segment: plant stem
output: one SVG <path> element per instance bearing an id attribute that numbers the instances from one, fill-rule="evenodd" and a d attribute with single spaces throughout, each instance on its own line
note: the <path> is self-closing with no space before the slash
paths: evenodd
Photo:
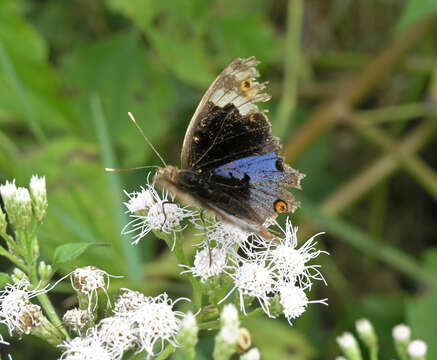
<path id="1" fill-rule="evenodd" d="M 46 293 L 40 293 L 37 297 L 42 307 L 54 326 L 60 330 L 66 339 L 70 339 L 68 332 L 66 331 L 52 304 Z M 36 272 L 35 266 L 31 266 L 28 274 L 32 284 L 33 288 L 36 289 L 39 285 L 39 281 Z"/>
<path id="2" fill-rule="evenodd" d="M 156 359 L 157 360 L 163 360 L 168 358 L 168 357 L 174 350 L 175 349 L 173 345 L 168 345 L 164 350 Z"/>
<path id="3" fill-rule="evenodd" d="M 287 32 L 285 42 L 284 71 L 283 91 L 274 128 L 277 135 L 283 134 L 289 127 L 292 121 L 296 106 L 297 98 L 297 92 L 299 68 L 301 62 L 300 55 L 301 55 L 300 46 L 301 31 L 303 11 L 303 0 L 289 0 L 288 4 L 287 27 Z"/>
<path id="4" fill-rule="evenodd" d="M 17 266 L 24 271 L 28 270 L 27 269 L 27 267 L 23 264 L 21 263 L 20 259 L 11 254 L 5 249 L 1 246 L 0 247 L 0 256 L 3 256 L 7 258 L 13 263 Z"/>
<path id="5" fill-rule="evenodd" d="M 200 309 L 202 306 L 202 290 L 200 285 L 197 279 L 189 272 L 189 278 L 193 288 L 193 294 L 194 302 L 196 309 Z M 176 235 L 174 249 L 174 253 L 178 260 L 180 264 L 188 266 L 189 264 L 186 258 L 182 245 L 181 236 L 179 231 Z"/>

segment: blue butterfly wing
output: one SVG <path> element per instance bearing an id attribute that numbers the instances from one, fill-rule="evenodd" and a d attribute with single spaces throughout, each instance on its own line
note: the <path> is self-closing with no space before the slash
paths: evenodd
<path id="1" fill-rule="evenodd" d="M 266 84 L 257 82 L 259 75 L 256 66 L 260 63 L 253 57 L 245 59 L 236 59 L 227 66 L 212 84 L 203 97 L 191 120 L 186 132 L 181 154 L 182 170 L 169 166 L 159 172 L 155 178 L 156 183 L 171 189 L 181 198 L 190 197 L 205 209 L 211 211 L 224 220 L 237 225 L 248 231 L 267 235 L 267 229 L 262 225 L 265 221 L 276 217 L 275 202 L 280 200 L 284 202 L 288 211 L 293 211 L 298 205 L 291 194 L 284 187 L 300 188 L 300 181 L 304 176 L 285 164 L 279 154 L 281 147 L 278 139 L 271 134 L 271 125 L 265 112 L 258 108 L 257 103 L 269 100 L 271 96 L 265 92 Z"/>
<path id="2" fill-rule="evenodd" d="M 213 171 L 215 176 L 214 181 L 220 185 L 220 178 L 233 181 L 247 186 L 247 191 L 240 191 L 241 194 L 246 194 L 246 197 L 242 196 L 240 200 L 247 201 L 247 205 L 264 221 L 271 218 L 274 218 L 277 214 L 275 210 L 275 202 L 283 200 L 288 206 L 288 211 L 294 211 L 299 204 L 295 202 L 292 194 L 282 187 L 289 186 L 300 188 L 300 180 L 302 176 L 296 171 L 283 163 L 282 158 L 274 151 L 269 153 L 260 155 L 255 155 L 232 161 L 217 168 Z M 226 191 L 225 187 L 222 191 Z"/>

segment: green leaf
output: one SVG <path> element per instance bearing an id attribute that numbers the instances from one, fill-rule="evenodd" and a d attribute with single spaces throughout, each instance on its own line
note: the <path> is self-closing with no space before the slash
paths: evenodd
<path id="1" fill-rule="evenodd" d="M 128 165 L 120 164 L 127 167 L 143 164 L 146 156 L 151 150 L 143 144 L 141 137 L 127 116 L 127 111 L 131 111 L 142 128 L 147 124 L 146 135 L 154 143 L 172 124 L 169 114 L 169 109 L 173 110 L 179 99 L 176 94 L 175 86 L 172 82 L 168 73 L 156 60 L 154 56 L 146 51 L 141 42 L 140 34 L 136 32 L 129 32 L 107 37 L 103 40 L 77 47 L 63 58 L 62 65 L 62 77 L 66 88 L 77 95 L 71 98 L 71 104 L 76 112 L 76 118 L 82 129 L 82 133 L 89 139 L 94 139 L 95 129 L 91 120 L 93 116 L 89 101 L 91 93 L 97 93 L 101 99 L 109 133 L 113 138 L 115 148 L 121 148 L 123 152 L 132 157 L 126 160 Z"/>
<path id="2" fill-rule="evenodd" d="M 261 13 L 253 14 L 241 13 L 215 18 L 213 25 L 210 29 L 213 43 L 217 47 L 220 58 L 221 65 L 224 66 L 236 57 L 244 57 L 255 56 L 264 63 L 271 63 L 276 62 L 279 54 L 279 43 L 278 39 L 275 35 L 273 27 L 261 15 Z"/>
<path id="3" fill-rule="evenodd" d="M 203 40 L 205 30 L 208 26 L 205 14 L 208 9 L 205 5 L 206 1 L 200 0 L 193 1 L 177 0 L 169 3 L 165 2 L 134 0 L 109 0 L 108 2 L 111 8 L 122 13 L 133 21 L 144 33 L 158 54 L 161 62 L 177 77 L 184 82 L 191 85 L 203 87 L 208 86 L 216 74 L 210 66 L 210 59 L 206 44 Z M 160 21 L 152 21 L 158 18 Z"/>
<path id="4" fill-rule="evenodd" d="M 396 26 L 396 31 L 399 32 L 404 30 L 411 25 L 427 17 L 437 13 L 437 1 L 433 0 L 409 0 L 408 4 L 406 5 L 402 14 Z"/>
<path id="5" fill-rule="evenodd" d="M 71 261 L 78 257 L 85 251 L 92 246 L 102 246 L 107 245 L 102 243 L 70 243 L 59 246 L 55 249 L 53 260 L 53 268 L 56 268 L 60 265 Z"/>
<path id="6" fill-rule="evenodd" d="M 15 119 L 31 121 L 32 126 L 40 127 L 72 129 L 67 120 L 69 114 L 61 95 L 55 72 L 48 62 L 48 46 L 43 38 L 26 19 L 17 1 L 6 0 L 0 2 L 0 86 L 3 90 L 0 97 L 0 114 L 4 114 L 6 119 L 17 120 Z"/>
<path id="7" fill-rule="evenodd" d="M 11 280 L 9 274 L 2 272 L 0 272 L 0 288 L 2 288 L 7 284 L 11 282 Z"/>

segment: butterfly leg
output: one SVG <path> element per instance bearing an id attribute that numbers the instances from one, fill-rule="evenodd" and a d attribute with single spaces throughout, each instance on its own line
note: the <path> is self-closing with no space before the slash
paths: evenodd
<path id="1" fill-rule="evenodd" d="M 205 220 L 203 216 L 204 212 L 204 209 L 202 209 L 200 213 L 200 218 L 203 225 L 206 238 L 207 242 L 208 251 L 209 255 L 209 265 L 211 268 L 212 262 L 212 255 L 210 243 L 207 233 L 206 225 Z"/>
<path id="2" fill-rule="evenodd" d="M 161 230 L 162 232 L 165 224 L 166 224 L 167 218 L 167 214 L 165 210 L 165 205 L 170 204 L 175 204 L 174 202 L 168 201 L 163 201 L 162 204 L 162 210 L 164 215 L 164 219 L 162 224 L 161 226 Z"/>

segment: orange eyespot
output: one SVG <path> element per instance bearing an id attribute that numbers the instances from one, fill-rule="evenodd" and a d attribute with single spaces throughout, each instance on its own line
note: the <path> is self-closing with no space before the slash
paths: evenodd
<path id="1" fill-rule="evenodd" d="M 241 82 L 241 89 L 244 91 L 246 91 L 250 89 L 252 85 L 251 81 L 249 80 L 245 80 Z"/>
<path id="2" fill-rule="evenodd" d="M 288 207 L 286 202 L 282 200 L 278 199 L 279 200 L 276 200 L 274 204 L 274 208 L 275 210 L 278 214 L 283 213 L 288 211 Z"/>

